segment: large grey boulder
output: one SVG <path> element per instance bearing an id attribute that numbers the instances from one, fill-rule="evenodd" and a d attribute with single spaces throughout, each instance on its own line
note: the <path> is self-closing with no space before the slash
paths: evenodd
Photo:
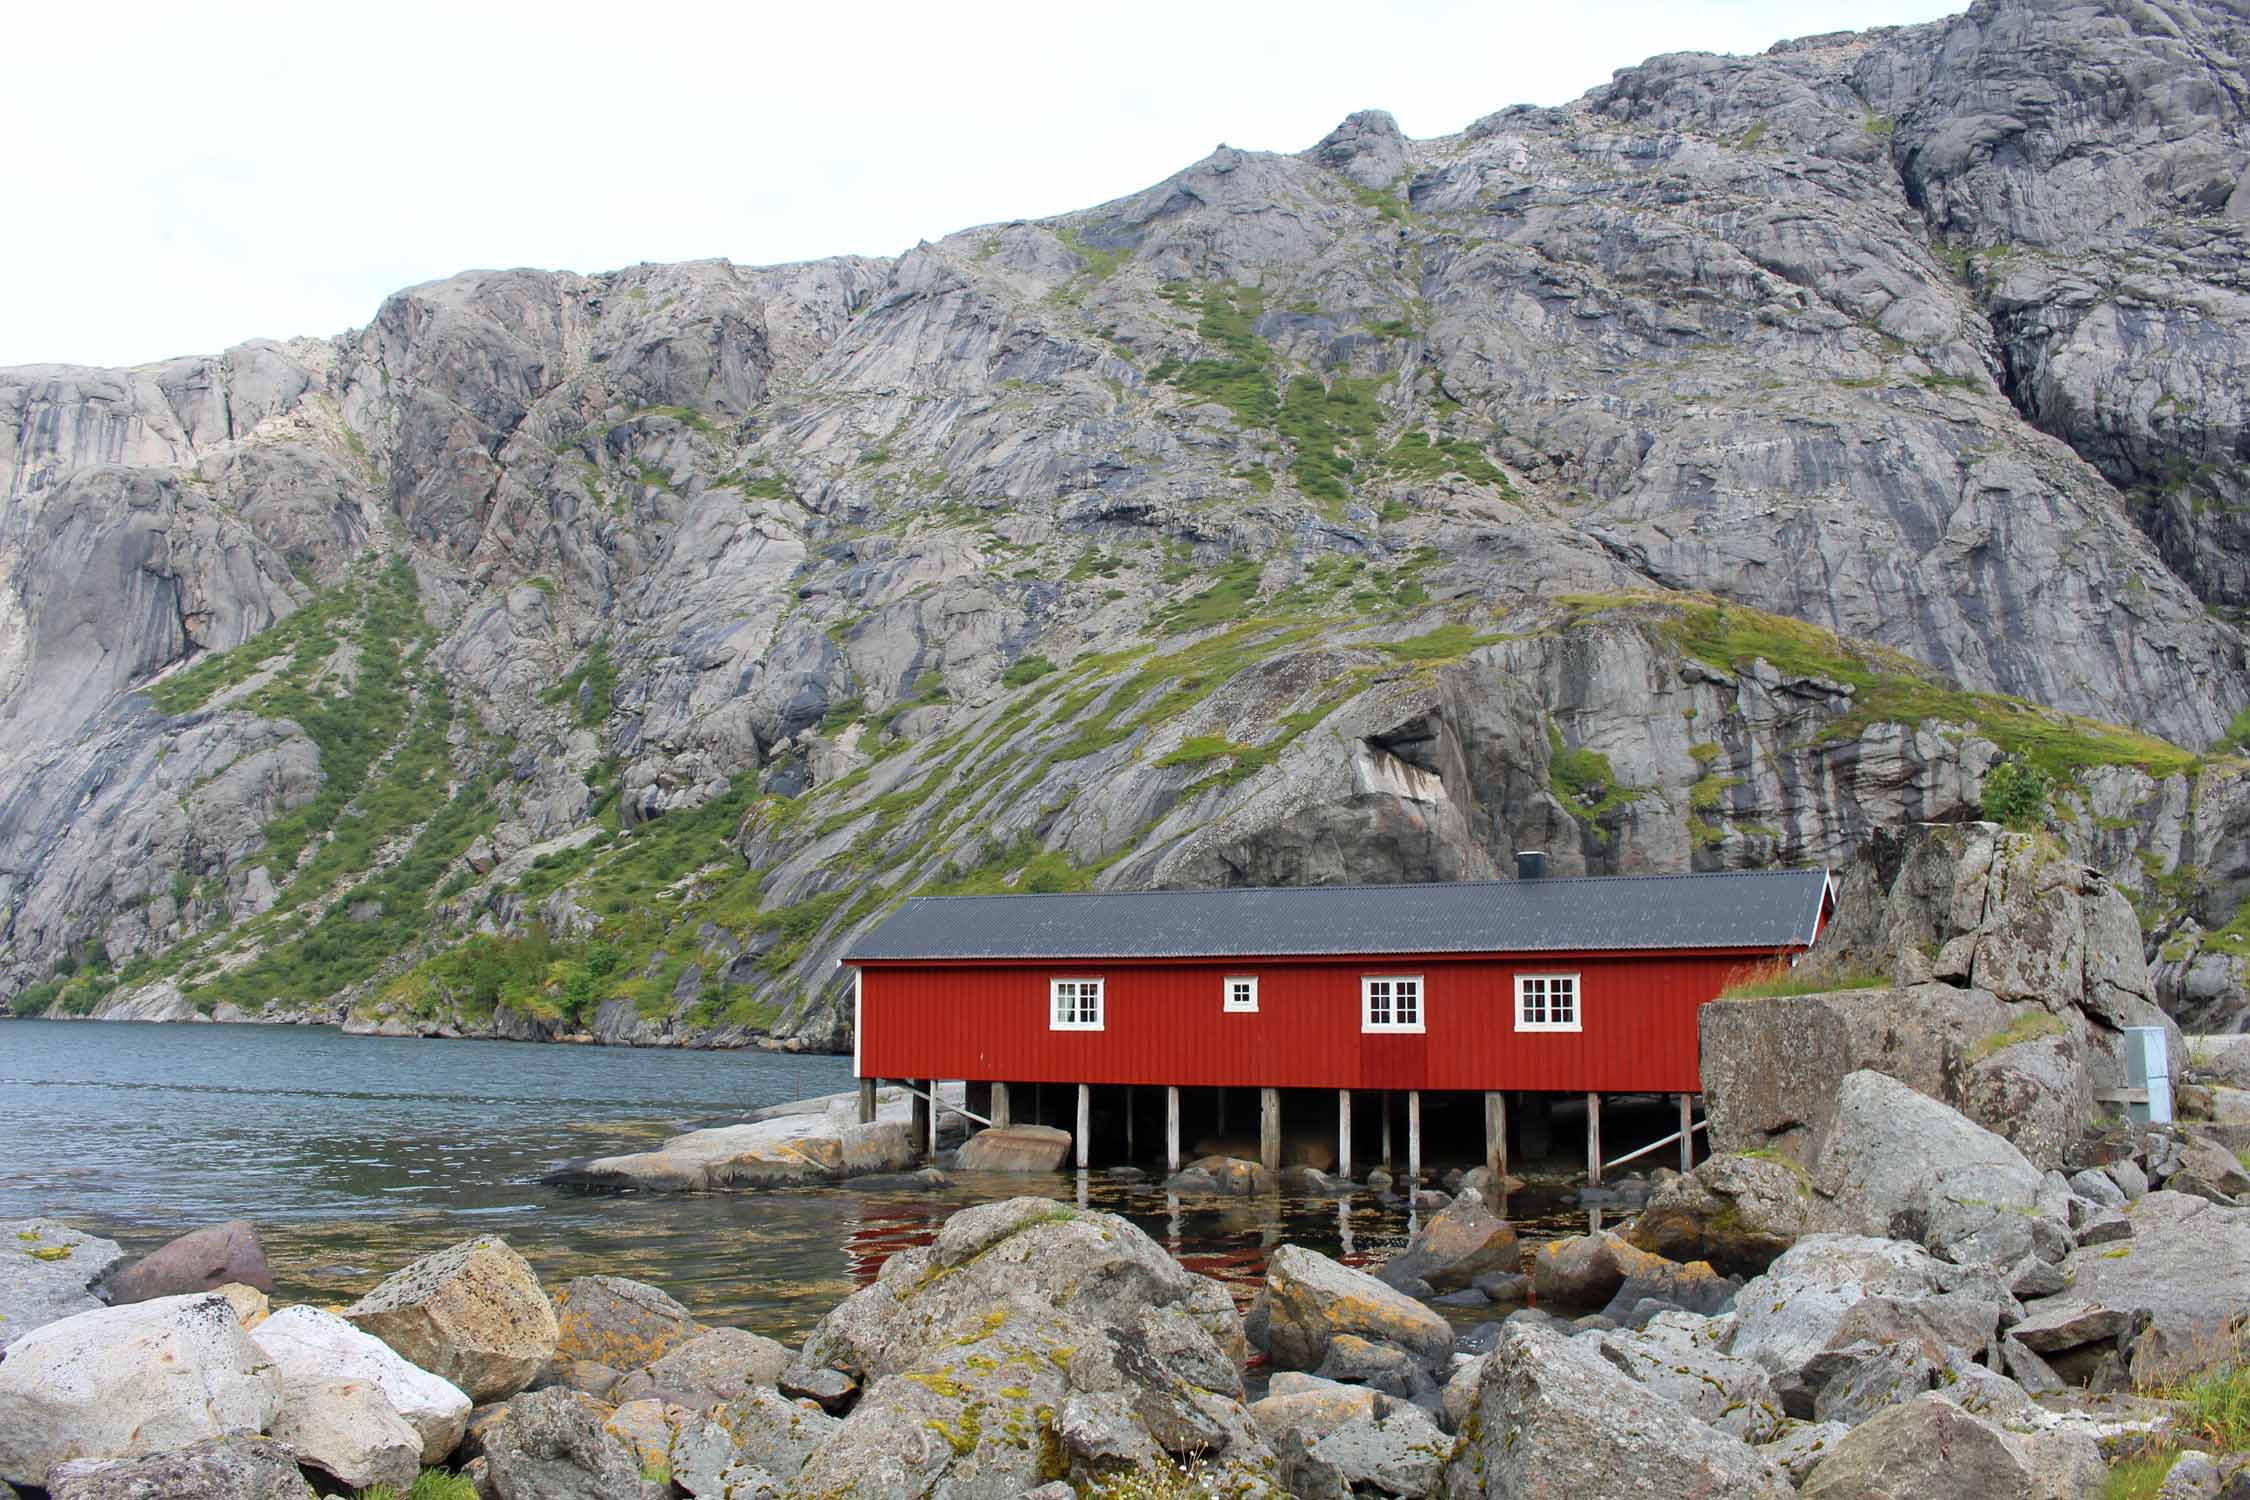
<path id="1" fill-rule="evenodd" d="M 1944 1256 L 1966 1250 L 1979 1234 L 2034 1213 L 2040 1202 L 2043 1174 L 2012 1143 L 1886 1074 L 1861 1069 L 1846 1076 L 1839 1089 L 1834 1122 L 1813 1172 L 1813 1187 L 1830 1205 L 1826 1216 L 1834 1228 L 1848 1232 L 1914 1240 Z M 2020 1256 L 1981 1254 L 1979 1258 L 2014 1263 Z"/>
<path id="2" fill-rule="evenodd" d="M 35 1330 L 12 1344 L 0 1366 L 0 1479 L 29 1486 L 43 1485 L 49 1467 L 71 1460 L 139 1457 L 211 1438 L 265 1432 L 282 1409 L 283 1389 L 279 1368 L 246 1336 L 225 1296 L 203 1293 L 81 1313 Z"/>
<path id="3" fill-rule="evenodd" d="M 400 1490 L 412 1484 L 420 1468 L 424 1442 L 421 1433 L 396 1411 L 380 1387 L 366 1380 L 314 1378 L 286 1385 L 283 1407 L 271 1426 L 270 1435 L 294 1452 L 303 1464 L 324 1471 L 353 1492 L 381 1484 Z"/>
<path id="4" fill-rule="evenodd" d="M 1431 1417 L 1418 1407 L 1362 1387 L 1334 1386 L 1269 1396 L 1249 1407 L 1249 1413 L 1282 1460 L 1281 1481 L 1292 1496 L 1326 1493 L 1341 1496 L 1372 1493 L 1402 1496 L 1432 1494 L 1439 1483 L 1450 1444 Z"/>
<path id="5" fill-rule="evenodd" d="M 408 1363 L 389 1346 L 334 1314 L 299 1304 L 266 1318 L 251 1331 L 251 1338 L 282 1373 L 285 1411 L 298 1403 L 300 1393 L 322 1383 L 359 1382 L 375 1388 L 394 1411 L 416 1431 L 419 1463 L 435 1466 L 459 1444 L 473 1406 L 468 1395 L 450 1382 Z"/>
<path id="6" fill-rule="evenodd" d="M 1310 1249 L 1284 1244 L 1268 1258 L 1266 1285 L 1254 1303 L 1249 1322 L 1264 1333 L 1262 1346 L 1278 1369 L 1317 1370 L 1335 1336 L 1348 1334 L 1401 1348 L 1433 1371 L 1447 1367 L 1453 1347 L 1452 1329 L 1442 1316 L 1367 1273 L 1340 1264 Z"/>
<path id="7" fill-rule="evenodd" d="M 813 1451 L 842 1424 L 812 1404 L 796 1402 L 771 1389 L 758 1389 L 715 1407 L 696 1422 L 681 1424 L 671 1441 L 668 1463 L 673 1482 L 697 1497 L 724 1494 L 723 1476 L 731 1469 L 745 1467 L 760 1469 L 778 1482 L 793 1481 Z"/>
<path id="8" fill-rule="evenodd" d="M 1825 1207 L 1814 1194 L 1807 1168 L 1779 1154 L 1752 1156 L 1730 1153 L 1710 1156 L 1689 1173 L 1675 1175 L 1658 1184 L 1625 1233 L 1632 1245 L 1676 1262 L 1705 1261 L 1724 1273 L 1757 1275 L 1800 1237 L 1821 1227 Z"/>
<path id="9" fill-rule="evenodd" d="M 125 1257 L 117 1243 L 91 1236 L 52 1219 L 36 1218 L 0 1222 L 0 1351 L 37 1327 L 78 1313 L 96 1310 L 106 1304 L 97 1294 Z"/>
<path id="10" fill-rule="evenodd" d="M 120 1305 L 154 1298 L 213 1290 L 228 1284 L 246 1285 L 269 1294 L 274 1290 L 271 1275 L 253 1225 L 247 1220 L 235 1219 L 184 1234 L 118 1271 L 109 1285 L 110 1301 Z"/>
<path id="11" fill-rule="evenodd" d="M 158 1454 L 138 1458 L 73 1460 L 56 1465 L 45 1478 L 50 1500 L 312 1500 L 316 1492 L 300 1471 L 295 1454 L 278 1442 L 250 1435 L 208 1439 Z"/>
<path id="12" fill-rule="evenodd" d="M 2093 1438 L 2058 1430 L 2016 1435 L 1934 1394 L 1923 1394 L 1872 1417 L 1845 1435 L 1813 1470 L 1801 1493 L 1809 1500 L 1927 1500 L 1936 1495 L 1972 1495 L 1984 1500 L 2097 1500 L 2107 1484 L 2107 1470 Z"/>
<path id="13" fill-rule="evenodd" d="M 1751 1444 L 1763 1444 L 1779 1437 L 1789 1422 L 1768 1370 L 1754 1361 L 1722 1351 L 1727 1329 L 1721 1324 L 1683 1319 L 1663 1319 L 1642 1330 L 1597 1331 L 1582 1336 L 1595 1352 L 1633 1380 L 1666 1397 L 1711 1426 Z"/>
<path id="14" fill-rule="evenodd" d="M 645 1489 L 633 1453 L 604 1426 L 603 1408 L 577 1392 L 552 1388 L 515 1396 L 485 1434 L 483 1451 L 492 1492 L 500 1500 L 641 1500 L 645 1493 L 662 1493 L 654 1484 Z"/>
<path id="15" fill-rule="evenodd" d="M 553 1308 L 530 1265 L 497 1236 L 481 1236 L 427 1256 L 389 1277 L 343 1312 L 344 1319 L 385 1342 L 410 1363 L 450 1381 L 480 1403 L 523 1391 L 554 1354 L 559 1332 Z"/>
<path id="16" fill-rule="evenodd" d="M 2016 1311 L 2016 1301 L 1991 1271 L 1953 1266 L 1906 1242 L 1824 1234 L 1804 1238 L 1738 1294 L 1728 1349 L 1735 1356 L 1756 1362 L 1776 1377 L 1796 1376 L 1824 1352 L 1862 1341 L 1882 1343 L 1908 1337 L 1944 1348 L 1984 1349 L 2005 1317 Z M 1791 1415 L 1811 1416 L 1809 1409 Z"/>
<path id="17" fill-rule="evenodd" d="M 648 1393 L 694 1410 L 705 1410 L 748 1393 L 759 1386 L 774 1386 L 790 1363 L 790 1351 L 775 1340 L 742 1329 L 716 1328 L 695 1335 L 618 1384 L 615 1394 L 624 1400 Z"/>
<path id="18" fill-rule="evenodd" d="M 1457 1500 L 1493 1495 L 1700 1495 L 1785 1500 L 1795 1493 L 1785 1473 L 1736 1438 L 1706 1424 L 1681 1405 L 1637 1382 L 1585 1344 L 1532 1324 L 1510 1324 L 1485 1362 L 1444 1479 L 1444 1494 Z"/>

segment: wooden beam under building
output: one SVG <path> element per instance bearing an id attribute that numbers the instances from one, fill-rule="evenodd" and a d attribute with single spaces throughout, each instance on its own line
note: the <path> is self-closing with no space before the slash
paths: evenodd
<path id="1" fill-rule="evenodd" d="M 1261 1088 L 1260 1161 L 1269 1171 L 1279 1171 L 1281 1156 L 1281 1119 L 1280 1092 L 1278 1088 Z"/>

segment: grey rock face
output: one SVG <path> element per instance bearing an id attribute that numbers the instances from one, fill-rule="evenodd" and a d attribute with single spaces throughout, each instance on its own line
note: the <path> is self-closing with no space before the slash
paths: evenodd
<path id="1" fill-rule="evenodd" d="M 323 994 L 224 996 L 242 1014 L 335 1014 L 403 1034 L 590 1034 L 618 1044 L 842 1043 L 850 1025 L 832 959 L 894 893 L 983 865 L 1130 885 L 1484 876 L 1515 846 L 1553 849 L 1560 868 L 1628 871 L 1838 860 L 1876 827 L 1969 815 L 2013 732 L 1996 705 L 1870 687 L 1897 663 L 1757 627 L 1727 646 L 1677 613 L 1714 599 L 1840 630 L 1924 661 L 1963 683 L 2209 745 L 2250 698 L 2235 610 L 2250 602 L 2241 541 L 2242 21 L 2216 0 L 2070 10 L 1999 0 L 1942 23 L 1789 44 L 1755 58 L 1658 57 L 1562 109 L 1505 109 L 1452 138 L 1414 142 L 1370 110 L 1298 156 L 1222 150 L 1143 192 L 1057 220 L 964 231 L 899 256 L 752 269 L 709 261 L 602 273 L 477 272 L 399 292 L 359 332 L 117 372 L 46 366 L 0 373 L 0 994 L 18 996 L 101 946 L 143 990 L 254 946 L 240 921 L 284 898 L 351 913 L 376 869 L 273 868 L 271 827 L 340 773 L 303 724 L 214 701 L 169 722 L 135 690 L 323 597 L 370 551 L 411 561 L 434 639 L 411 653 L 417 699 L 451 709 L 444 781 L 479 786 L 490 833 L 446 842 L 413 931 L 590 934 L 605 920 L 588 879 L 652 820 L 697 818 L 715 852 L 667 948 L 669 993 L 626 1001 L 621 970 L 550 1025 L 476 1003 L 432 971 L 342 974 Z M 2057 811 L 2069 853 L 2209 931 L 2250 887 L 2250 784 L 2130 740 L 2110 743 Z M 2217 1019 L 2240 1010 L 2241 966 L 2188 936 L 2165 993 Z M 1985 1070 L 1984 1108 L 2048 1101 L 2077 1058 L 2050 1045 Z M 1554 777 L 1556 745 L 1608 758 L 1598 795 Z M 1328 384 L 1334 441 L 1276 414 Z M 1429 655 L 1386 651 L 1450 622 L 1487 641 Z M 1200 693 L 1168 705 L 1139 674 L 1164 655 Z M 90 1007 L 211 1003 L 189 979 L 174 998 L 71 992 Z M 1217 401 L 1205 365 L 1240 357 L 1263 374 Z M 1975 986 L 2032 1005 L 2035 975 L 1999 966 Z M 1222 647 L 1198 627 L 1276 622 Z M 753 902 L 717 889 L 754 868 Z"/>
<path id="2" fill-rule="evenodd" d="M 493 1492 L 503 1500 L 635 1500 L 643 1493 L 638 1465 L 625 1445 L 604 1427 L 601 1408 L 578 1393 L 557 1388 L 526 1393 L 511 1400 L 486 1435 L 484 1451 Z"/>

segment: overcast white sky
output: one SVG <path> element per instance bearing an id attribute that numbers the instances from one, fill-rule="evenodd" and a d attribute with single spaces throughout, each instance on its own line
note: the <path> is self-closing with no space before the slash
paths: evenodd
<path id="1" fill-rule="evenodd" d="M 218 349 L 251 336 L 326 335 L 365 323 L 389 291 L 472 267 L 527 265 L 597 271 L 639 261 L 719 256 L 754 264 L 849 252 L 887 254 L 965 226 L 1080 208 L 1147 186 L 1224 142 L 1249 149 L 1301 150 L 1358 107 L 1387 107 L 1414 137 L 1446 134 L 1510 102 L 1559 103 L 1659 51 L 1756 51 L 1785 36 L 1929 19 L 1961 8 L 1944 0 L 1571 0 L 1375 5 L 1336 0 L 958 4 L 492 5 L 467 1 L 43 4 L 13 10 L 1 64 L 0 363 L 127 364 Z"/>

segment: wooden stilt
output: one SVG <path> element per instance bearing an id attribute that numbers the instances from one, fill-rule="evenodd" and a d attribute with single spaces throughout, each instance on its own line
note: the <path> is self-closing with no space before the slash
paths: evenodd
<path id="1" fill-rule="evenodd" d="M 1082 1170 L 1089 1166 L 1090 1118 L 1090 1085 L 1082 1083 L 1078 1085 L 1075 1140 L 1076 1166 Z"/>
<path id="2" fill-rule="evenodd" d="M 990 1116 L 994 1128 L 1004 1128 L 1011 1124 L 1009 1085 L 1005 1082 L 995 1081 L 992 1085 L 991 1107 Z"/>
<path id="3" fill-rule="evenodd" d="M 1166 1156 L 1168 1172 L 1177 1173 L 1181 1167 L 1180 1114 L 1180 1092 L 1178 1086 L 1166 1086 Z"/>
<path id="4" fill-rule="evenodd" d="M 1132 1085 L 1126 1085 L 1125 1090 L 1126 1161 L 1130 1165 L 1137 1157 L 1136 1132 L 1134 1114 L 1134 1091 Z"/>
<path id="5" fill-rule="evenodd" d="M 933 1130 L 933 1113 L 926 1092 L 929 1080 L 907 1079 L 904 1084 L 914 1092 L 911 1103 L 910 1137 L 916 1149 L 922 1149 L 930 1138 Z"/>
<path id="6" fill-rule="evenodd" d="M 1216 1090 L 1215 1107 L 1215 1133 L 1223 1138 L 1227 1130 L 1228 1114 L 1227 1104 L 1228 1092 L 1224 1086 Z"/>
<path id="7" fill-rule="evenodd" d="M 1410 1090 L 1407 1094 L 1407 1147 L 1408 1157 L 1407 1176 L 1412 1188 L 1419 1189 L 1421 1179 L 1421 1116 L 1420 1095 L 1418 1090 Z"/>
<path id="8" fill-rule="evenodd" d="M 1684 1092 L 1678 1095 L 1680 1142 L 1680 1171 L 1684 1174 L 1692 1171 L 1694 1164 L 1694 1145 L 1692 1133 L 1693 1119 L 1693 1096 Z"/>
<path id="9" fill-rule="evenodd" d="M 1352 1102 L 1350 1089 L 1338 1090 L 1338 1175 L 1348 1181 L 1352 1176 Z"/>
<path id="10" fill-rule="evenodd" d="M 1600 1117 L 1601 1111 L 1601 1094 L 1590 1091 L 1586 1096 L 1587 1114 L 1587 1169 L 1589 1185 L 1600 1185 L 1602 1181 L 1602 1158 Z"/>
<path id="11" fill-rule="evenodd" d="M 929 1157 L 933 1159 L 938 1155 L 941 1112 L 936 1104 L 940 1081 L 932 1079 L 926 1082 L 930 1096 L 927 1114 L 927 1133 L 926 1150 Z"/>
<path id="12" fill-rule="evenodd" d="M 1281 1156 L 1281 1118 L 1279 1089 L 1261 1088 L 1260 1161 L 1270 1171 L 1279 1171 Z"/>
<path id="13" fill-rule="evenodd" d="M 1391 1114 L 1389 1102 L 1390 1094 L 1386 1089 L 1379 1096 L 1381 1119 L 1380 1140 L 1382 1165 L 1387 1170 L 1392 1170 L 1395 1159 Z"/>
<path id="14" fill-rule="evenodd" d="M 1508 1169 L 1507 1106 L 1505 1093 L 1489 1090 L 1484 1096 L 1486 1148 L 1484 1161 L 1494 1181 L 1492 1190 L 1495 1195 L 1504 1195 Z"/>
<path id="15" fill-rule="evenodd" d="M 1047 1124 L 1043 1104 L 1043 1085 L 1035 1083 L 1033 1087 L 1033 1122 L 1042 1125 Z"/>
<path id="16" fill-rule="evenodd" d="M 862 1078 L 858 1084 L 858 1119 L 860 1124 L 870 1124 L 875 1121 L 877 1112 L 877 1089 L 879 1080 L 872 1078 Z"/>

